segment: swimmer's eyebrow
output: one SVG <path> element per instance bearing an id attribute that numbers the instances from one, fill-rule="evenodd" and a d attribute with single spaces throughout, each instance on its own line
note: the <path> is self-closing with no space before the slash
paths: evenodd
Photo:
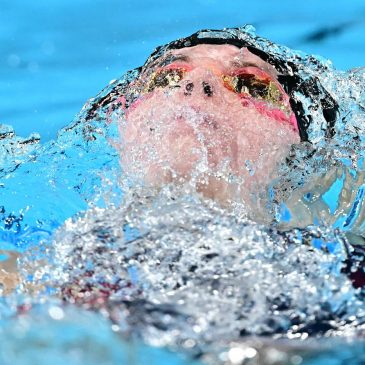
<path id="1" fill-rule="evenodd" d="M 160 62 L 159 66 L 166 66 L 172 63 L 177 61 L 190 62 L 190 58 L 188 56 L 180 54 L 176 54 L 178 55 L 170 55 L 168 56 Z"/>
<path id="2" fill-rule="evenodd" d="M 233 68 L 249 67 L 253 67 L 260 68 L 260 66 L 255 63 L 251 62 L 239 61 L 233 61 L 231 62 L 230 63 L 230 67 Z"/>

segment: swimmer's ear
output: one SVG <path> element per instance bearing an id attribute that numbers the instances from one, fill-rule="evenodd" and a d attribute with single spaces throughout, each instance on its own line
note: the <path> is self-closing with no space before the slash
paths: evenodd
<path id="1" fill-rule="evenodd" d="M 339 106 L 332 97 L 322 85 L 317 77 L 313 77 L 306 80 L 301 79 L 299 76 L 295 75 L 290 76 L 280 75 L 278 80 L 290 97 L 290 104 L 297 118 L 300 135 L 302 141 L 309 141 L 308 130 L 313 121 L 312 116 L 306 112 L 301 102 L 295 98 L 295 93 L 298 92 L 311 100 L 311 107 L 315 110 L 320 109 L 326 122 L 326 128 L 324 132 L 324 138 L 332 138 L 335 133 L 335 125 L 339 110 Z"/>

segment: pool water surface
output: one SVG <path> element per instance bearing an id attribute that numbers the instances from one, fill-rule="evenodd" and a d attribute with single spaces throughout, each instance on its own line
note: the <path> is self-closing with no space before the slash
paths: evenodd
<path id="1" fill-rule="evenodd" d="M 1 200 L 0 204 L 2 264 L 17 259 L 17 270 L 3 266 L 17 286 L 15 293 L 8 288 L 15 285 L 4 281 L 0 306 L 2 348 L 0 358 L 3 364 L 61 363 L 82 364 L 283 364 L 363 364 L 365 360 L 365 309 L 363 288 L 354 284 L 353 274 L 363 272 L 364 198 L 364 70 L 338 71 L 325 59 L 330 58 L 336 68 L 346 70 L 361 66 L 365 50 L 363 33 L 365 8 L 359 0 L 344 8 L 338 0 L 329 7 L 312 2 L 294 7 L 286 0 L 278 8 L 268 1 L 243 6 L 232 0 L 223 5 L 213 0 L 192 1 L 189 9 L 183 2 L 117 1 L 89 3 L 81 0 L 76 2 L 24 4 L 17 1 L 2 3 L 0 35 L 4 50 L 0 65 L 0 112 Z M 303 71 L 316 76 L 341 106 L 332 141 L 324 139 L 318 110 L 312 111 L 315 120 L 309 136 L 313 146 L 303 144 L 296 149 L 291 165 L 282 164 L 280 178 L 271 184 L 266 208 L 275 219 L 274 226 L 252 221 L 240 206 L 228 211 L 190 191 L 181 191 L 170 185 L 158 192 L 132 185 L 121 169 L 118 124 L 125 120 L 121 112 L 102 102 L 116 86 L 122 88 L 138 76 L 138 72 L 124 73 L 142 64 L 155 47 L 203 28 L 239 26 L 252 22 L 260 35 L 304 52 L 284 51 L 302 61 Z M 242 30 L 253 36 L 255 29 L 248 27 Z M 324 57 L 307 57 L 306 53 L 320 54 Z M 326 20 L 317 15 L 325 12 Z"/>

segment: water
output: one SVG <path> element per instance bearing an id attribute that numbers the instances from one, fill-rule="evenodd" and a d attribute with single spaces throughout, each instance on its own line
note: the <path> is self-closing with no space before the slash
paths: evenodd
<path id="1" fill-rule="evenodd" d="M 2 346 L 0 352 L 1 364 L 15 364 L 47 363 L 51 361 L 55 364 L 63 364 L 67 362 L 73 364 L 82 364 L 86 363 L 93 364 L 143 364 L 147 363 L 156 364 L 166 363 L 180 365 L 187 363 L 183 357 L 155 348 L 145 346 L 135 341 L 121 340 L 109 323 L 101 316 L 94 313 L 63 306 L 61 308 L 60 303 L 54 302 L 44 306 L 40 309 L 36 307 L 31 314 L 17 319 L 10 319 L 3 321 L 1 330 Z"/>
<path id="2" fill-rule="evenodd" d="M 154 48 L 169 41 L 205 28 L 219 29 L 253 23 L 259 34 L 279 43 L 314 54 L 318 54 L 333 61 L 336 68 L 345 70 L 363 65 L 364 53 L 364 6 L 362 0 L 354 0 L 344 6 L 343 0 L 334 0 L 329 7 L 327 3 L 311 0 L 295 5 L 289 0 L 280 1 L 280 7 L 269 0 L 261 0 L 259 5 L 253 1 L 242 4 L 234 0 L 229 0 L 223 3 L 217 0 L 191 0 L 188 7 L 183 1 L 122 0 L 109 0 L 107 7 L 102 0 L 94 1 L 92 7 L 86 0 L 61 2 L 40 0 L 34 3 L 17 0 L 2 0 L 0 6 L 1 42 L 0 73 L 0 122 L 14 126 L 18 135 L 26 137 L 33 132 L 38 132 L 44 141 L 54 138 L 58 130 L 66 125 L 80 109 L 81 105 L 111 80 L 120 76 L 126 71 L 142 64 Z M 314 37 L 322 32 L 322 37 Z"/>
<path id="3" fill-rule="evenodd" d="M 303 144 L 293 150 L 290 164 L 282 164 L 280 177 L 272 182 L 266 214 L 274 218 L 271 227 L 254 222 L 241 205 L 226 210 L 189 190 L 181 191 L 169 185 L 160 192 L 132 186 L 121 172 L 115 143 L 119 137 L 116 124 L 124 116 L 117 112 L 110 114 L 110 104 L 98 109 L 94 106 L 115 86 L 122 87 L 138 74 L 133 73 L 114 82 L 86 105 L 71 125 L 60 132 L 56 140 L 41 144 L 37 135 L 27 139 L 18 137 L 6 126 L 2 130 L 2 248 L 19 256 L 19 276 L 13 280 L 20 282 L 17 293 L 3 297 L 1 315 L 4 327 L 4 363 L 13 356 L 15 346 L 24 348 L 24 364 L 38 354 L 37 346 L 46 347 L 50 355 L 78 363 L 102 357 L 106 363 L 144 363 L 142 355 L 157 363 L 189 362 L 154 347 L 164 346 L 206 363 L 222 364 L 259 363 L 362 363 L 364 355 L 363 335 L 365 314 L 362 291 L 353 287 L 349 276 L 343 273 L 344 263 L 353 249 L 348 241 L 359 243 L 362 234 L 363 112 L 364 71 L 336 72 L 324 60 L 302 63 L 301 74 L 315 74 L 341 106 L 335 136 L 330 142 L 324 138 L 320 109 L 314 112 L 315 122 L 308 136 L 313 145 Z M 299 54 L 279 47 L 276 52 L 290 58 Z M 362 265 L 360 256 L 349 270 L 356 271 Z M 63 350 L 72 342 L 76 346 L 65 355 Z M 76 333 L 83 341 L 79 345 L 73 340 Z M 65 337 L 52 337 L 61 330 L 65 332 Z M 129 353 L 131 337 L 136 344 Z M 145 348 L 141 341 L 152 346 Z"/>

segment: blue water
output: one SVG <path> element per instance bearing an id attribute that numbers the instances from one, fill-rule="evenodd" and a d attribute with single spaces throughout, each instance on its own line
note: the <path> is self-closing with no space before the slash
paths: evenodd
<path id="1" fill-rule="evenodd" d="M 338 69 L 346 69 L 362 66 L 365 54 L 365 4 L 359 0 L 353 0 L 350 5 L 342 1 L 308 1 L 298 4 L 285 0 L 278 2 L 268 0 L 243 4 L 235 0 L 222 2 L 214 0 L 166 1 L 93 0 L 63 1 L 39 0 L 35 2 L 0 0 L 0 123 L 11 124 L 19 136 L 26 136 L 33 132 L 39 133 L 43 142 L 55 138 L 57 131 L 69 123 L 87 99 L 94 95 L 111 80 L 117 78 L 127 70 L 142 64 L 154 47 L 203 28 L 222 28 L 250 23 L 256 27 L 257 33 L 272 40 L 309 53 L 319 54 L 331 60 Z M 2 192 L 2 203 L 9 209 L 3 217 L 8 217 L 9 212 L 19 212 L 28 204 L 25 229 L 17 229 L 23 223 L 21 215 L 15 216 L 9 230 L 2 232 L 2 240 L 19 247 L 26 246 L 29 235 L 33 241 L 38 233 L 40 238 L 47 236 L 68 217 L 87 207 L 80 195 L 90 195 L 97 176 L 90 177 L 90 181 L 77 179 L 77 171 L 84 169 L 82 158 L 76 164 L 77 156 L 82 156 L 84 146 L 80 143 L 76 148 L 63 146 L 64 151 L 73 162 L 73 170 L 62 170 L 65 165 L 52 155 L 61 152 L 58 145 L 49 145 L 45 151 L 38 151 L 38 164 L 43 167 L 36 175 L 28 174 L 28 165 L 21 166 L 15 173 L 16 178 L 8 182 Z M 82 312 L 73 323 L 70 313 L 71 323 L 61 324 L 48 318 L 28 319 L 30 323 L 24 333 L 24 346 L 30 345 L 17 360 L 19 364 L 40 361 L 38 346 L 44 339 L 41 335 L 43 331 L 57 339 L 44 356 L 60 356 L 59 363 L 77 360 L 74 353 L 62 353 L 76 334 L 89 338 L 92 344 L 98 343 L 109 354 L 111 363 L 125 363 L 128 359 L 128 343 L 119 348 L 115 336 L 103 319 Z M 133 349 L 136 355 L 132 363 L 144 365 L 147 357 L 150 364 L 186 364 L 186 360 L 163 350 L 158 350 L 138 344 Z M 88 152 L 88 170 L 94 165 L 96 170 L 102 165 L 111 171 L 115 166 L 115 157 L 111 148 L 102 142 Z M 1 335 L 8 339 L 0 356 L 15 352 L 14 345 L 19 343 L 18 333 L 8 329 L 20 325 L 11 321 L 5 323 Z M 56 186 L 52 191 L 49 183 L 52 172 L 59 174 Z M 48 213 L 46 229 L 34 217 L 43 216 Z M 90 360 L 85 350 L 78 358 L 80 363 Z M 310 363 L 326 364 L 326 354 Z M 88 326 L 90 320 L 99 325 L 90 333 Z M 15 356 L 12 362 L 0 357 L 3 364 L 15 364 Z M 79 186 L 76 194 L 69 186 Z M 32 345 L 29 339 L 34 339 L 37 346 Z M 31 186 L 27 195 L 24 187 Z M 62 332 L 64 337 L 56 337 Z"/>
<path id="2" fill-rule="evenodd" d="M 39 132 L 44 141 L 55 137 L 57 130 L 69 122 L 88 98 L 94 95 L 112 79 L 119 77 L 127 70 L 142 64 L 154 47 L 204 28 L 217 28 L 239 26 L 249 22 L 256 27 L 258 34 L 293 48 L 320 55 L 331 60 L 337 68 L 344 69 L 361 66 L 365 57 L 365 3 L 361 0 L 347 2 L 343 0 L 323 1 L 310 0 L 299 3 L 288 0 L 277 2 L 271 0 L 251 1 L 228 0 L 223 2 L 218 0 L 163 1 L 159 0 L 95 0 L 91 3 L 86 0 L 71 1 L 41 0 L 31 2 L 19 0 L 0 0 L 0 123 L 13 125 L 18 135 L 25 136 L 32 132 Z"/>

